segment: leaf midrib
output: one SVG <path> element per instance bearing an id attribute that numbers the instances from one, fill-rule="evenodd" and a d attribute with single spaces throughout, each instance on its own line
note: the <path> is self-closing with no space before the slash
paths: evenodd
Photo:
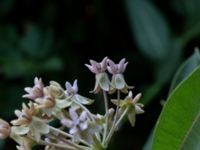
<path id="1" fill-rule="evenodd" d="M 186 140 L 191 132 L 193 128 L 194 127 L 196 122 L 197 122 L 199 117 L 200 117 L 200 111 L 199 111 L 197 116 L 195 118 L 192 124 L 187 131 L 178 149 L 180 150 L 184 147 L 183 146 L 186 141 Z"/>

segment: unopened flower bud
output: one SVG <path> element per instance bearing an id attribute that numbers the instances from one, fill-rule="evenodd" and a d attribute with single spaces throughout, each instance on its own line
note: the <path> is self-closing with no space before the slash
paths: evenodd
<path id="1" fill-rule="evenodd" d="M 9 124 L 5 121 L 1 119 L 0 120 L 0 139 L 5 139 L 10 135 L 11 129 Z"/>

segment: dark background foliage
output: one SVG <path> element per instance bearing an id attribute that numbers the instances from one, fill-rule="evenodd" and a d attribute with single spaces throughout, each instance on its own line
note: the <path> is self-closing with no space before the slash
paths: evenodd
<path id="1" fill-rule="evenodd" d="M 79 90 L 81 94 L 92 97 L 96 97 L 88 93 L 93 87 L 94 81 L 93 76 L 84 66 L 90 58 L 100 61 L 105 55 L 117 62 L 124 57 L 129 61 L 129 65 L 125 74 L 128 83 L 135 86 L 135 95 L 138 91 L 143 93 L 143 101 L 146 113 L 137 117 L 136 127 L 132 128 L 127 122 L 116 134 L 111 143 L 109 149 L 141 150 L 147 139 L 157 119 L 161 109 L 160 100 L 166 99 L 171 81 L 174 74 L 181 62 L 193 52 L 194 47 L 199 46 L 200 32 L 200 0 L 171 0 L 167 1 L 151 0 L 56 0 L 0 0 L 0 103 L 0 116 L 5 119 L 10 120 L 14 118 L 13 111 L 17 108 L 21 108 L 21 103 L 27 100 L 20 98 L 24 93 L 23 88 L 32 85 L 35 76 L 42 77 L 44 82 L 47 84 L 49 80 L 55 80 L 59 82 L 64 86 L 65 81 L 72 81 L 77 78 L 79 82 Z M 0 150 L 15 149 L 15 143 L 9 139 L 5 141 L 0 141 Z M 94 105 L 100 110 L 103 102 L 98 99 Z M 93 108 L 94 113 L 97 110 Z"/>

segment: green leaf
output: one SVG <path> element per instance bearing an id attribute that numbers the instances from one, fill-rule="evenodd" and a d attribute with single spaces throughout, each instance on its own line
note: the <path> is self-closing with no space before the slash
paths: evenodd
<path id="1" fill-rule="evenodd" d="M 173 89 L 175 89 L 176 86 L 183 80 L 195 69 L 200 65 L 200 54 L 198 48 L 196 48 L 194 53 L 184 62 L 178 70 L 173 79 L 172 83 L 170 87 L 169 93 L 171 93 Z"/>
<path id="2" fill-rule="evenodd" d="M 132 31 L 136 41 L 139 47 L 139 50 L 143 53 L 149 58 L 157 62 L 166 58 L 170 49 L 170 42 L 171 44 L 170 37 L 170 33 L 169 28 L 164 18 L 161 14 L 154 6 L 149 0 L 126 0 L 126 7 L 129 18 Z"/>
<path id="3" fill-rule="evenodd" d="M 173 6 L 176 11 L 180 14 L 185 17 L 187 22 L 186 21 L 187 25 L 193 26 L 196 22 L 199 22 L 200 16 L 200 8 L 199 10 L 200 5 L 200 1 L 198 0 L 189 0 L 191 1 L 185 0 L 171 0 Z"/>
<path id="4" fill-rule="evenodd" d="M 53 41 L 53 34 L 52 30 L 47 30 L 49 29 L 43 30 L 35 25 L 29 25 L 28 24 L 27 29 L 22 39 L 21 40 L 20 45 L 22 50 L 31 57 L 34 58 L 41 58 L 46 56 L 51 49 Z"/>
<path id="5" fill-rule="evenodd" d="M 160 116 L 155 129 L 153 141 L 152 150 L 160 150 L 162 147 L 162 150 L 195 150 L 200 149 L 199 140 L 200 142 L 200 91 L 200 85 L 199 87 L 200 79 L 200 67 L 199 67 L 183 81 L 179 85 L 171 94 L 168 99 L 166 103 Z"/>
<path id="6" fill-rule="evenodd" d="M 169 52 L 170 52 L 166 58 L 162 63 L 160 62 L 157 64 L 155 73 L 156 81 L 161 84 L 164 84 L 169 81 L 174 74 L 181 61 L 182 55 L 182 49 L 181 41 L 176 39 L 174 39 L 171 44 L 171 48 Z"/>
<path id="7" fill-rule="evenodd" d="M 56 71 L 62 69 L 63 65 L 63 64 L 62 60 L 58 57 L 57 56 L 53 56 L 47 59 L 45 59 L 45 61 L 41 64 L 40 68 L 41 66 L 41 70 L 54 71 Z"/>

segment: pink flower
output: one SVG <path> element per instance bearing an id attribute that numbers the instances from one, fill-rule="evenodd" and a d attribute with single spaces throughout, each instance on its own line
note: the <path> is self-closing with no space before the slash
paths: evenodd
<path id="1" fill-rule="evenodd" d="M 126 61 L 124 57 L 123 60 L 122 58 L 118 64 L 115 64 L 112 60 L 108 59 L 107 61 L 109 65 L 108 67 L 107 65 L 107 68 L 108 72 L 114 75 L 115 74 L 122 74 L 125 70 L 128 64 L 128 62 L 125 63 L 125 62 Z"/>
<path id="2" fill-rule="evenodd" d="M 77 94 L 78 90 L 77 80 L 75 80 L 72 86 L 69 82 L 67 82 L 65 83 L 66 89 L 65 93 L 67 93 L 65 94 L 69 96 Z"/>
<path id="3" fill-rule="evenodd" d="M 99 63 L 93 60 L 90 60 L 91 65 L 85 64 L 86 68 L 87 66 L 88 68 L 92 73 L 97 74 L 105 72 L 107 68 L 107 62 L 108 58 L 106 57 Z"/>
<path id="4" fill-rule="evenodd" d="M 88 128 L 88 119 L 87 114 L 84 110 L 80 115 L 79 117 L 78 115 L 75 108 L 70 108 L 69 110 L 69 114 L 71 119 L 66 119 L 68 118 L 61 120 L 61 122 L 62 124 L 67 127 L 70 128 L 69 133 L 71 134 L 75 134 L 85 130 Z"/>
<path id="5" fill-rule="evenodd" d="M 6 138 L 10 135 L 11 129 L 9 124 L 5 121 L 1 119 L 0 120 L 0 139 L 5 139 Z"/>
<path id="6" fill-rule="evenodd" d="M 35 77 L 34 82 L 34 86 L 32 87 L 27 87 L 23 89 L 29 94 L 27 94 L 23 95 L 23 98 L 28 98 L 34 100 L 37 98 L 43 97 L 44 95 L 43 91 L 44 85 L 41 78 L 37 79 L 39 78 Z"/>

